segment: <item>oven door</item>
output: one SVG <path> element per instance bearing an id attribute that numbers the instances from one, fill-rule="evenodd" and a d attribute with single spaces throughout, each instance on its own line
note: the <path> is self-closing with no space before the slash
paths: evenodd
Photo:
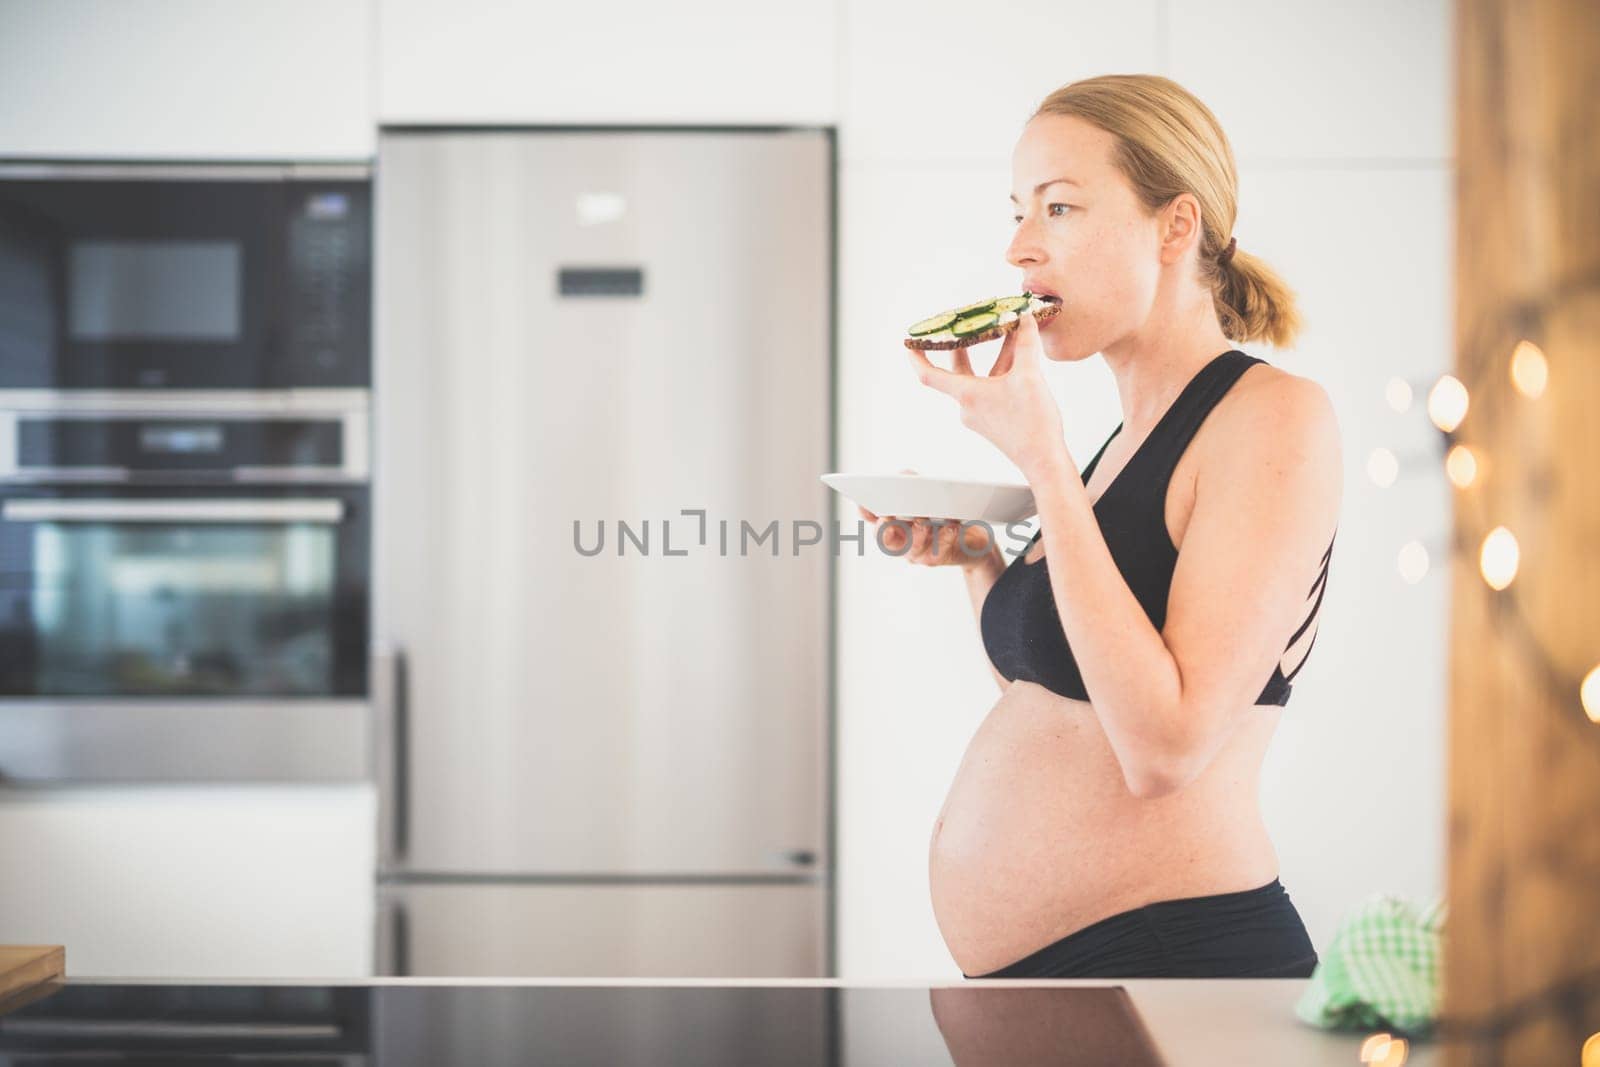
<path id="1" fill-rule="evenodd" d="M 364 486 L 11 486 L 0 487 L 0 778 L 15 780 L 358 780 L 367 777 L 367 707 L 369 490 Z"/>
<path id="2" fill-rule="evenodd" d="M 0 362 L 0 389 L 37 389 L 365 387 L 370 384 L 370 171 L 362 166 L 26 164 L 0 164 Z"/>

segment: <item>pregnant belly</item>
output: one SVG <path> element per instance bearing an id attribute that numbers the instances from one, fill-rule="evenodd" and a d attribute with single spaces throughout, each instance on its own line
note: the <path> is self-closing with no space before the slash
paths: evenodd
<path id="1" fill-rule="evenodd" d="M 1256 808 L 1257 770 L 1278 709 L 1258 708 L 1195 782 L 1166 796 L 1141 800 L 1129 792 L 1122 770 L 1091 706 L 1028 683 L 1012 683 L 988 715 L 968 745 L 930 839 L 929 878 L 935 918 L 952 956 L 966 975 L 996 970 L 1094 921 L 1152 901 L 1252 888 L 1277 876 L 1277 859 Z"/>

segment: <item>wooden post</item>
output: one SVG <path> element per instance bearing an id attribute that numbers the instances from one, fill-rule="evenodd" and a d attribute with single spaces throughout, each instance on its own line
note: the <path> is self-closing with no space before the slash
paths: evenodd
<path id="1" fill-rule="evenodd" d="M 1471 405 L 1452 442 L 1470 447 L 1478 462 L 1475 483 L 1456 490 L 1448 748 L 1449 814 L 1443 1017 L 1456 1036 L 1443 1044 L 1447 1065 L 1578 1064 L 1585 1040 L 1600 1031 L 1600 728 L 1580 704 L 1580 683 L 1600 662 L 1600 76 L 1600 4 L 1592 0 L 1456 0 L 1456 376 L 1467 386 Z M 1486 535 L 1502 525 L 1515 536 L 1521 559 L 1515 578 L 1502 592 L 1489 587 L 1478 560 Z M 1548 387 L 1537 399 L 1512 387 L 1512 352 L 1523 339 L 1540 346 L 1548 362 Z"/>

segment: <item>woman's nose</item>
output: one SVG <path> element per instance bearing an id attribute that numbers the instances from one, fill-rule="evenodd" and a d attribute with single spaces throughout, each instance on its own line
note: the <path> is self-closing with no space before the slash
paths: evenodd
<path id="1" fill-rule="evenodd" d="M 1006 252 L 1006 260 L 1013 266 L 1021 268 L 1039 262 L 1043 257 L 1041 248 L 1038 242 L 1036 228 L 1027 218 L 1016 225 L 1015 230 Z"/>
<path id="2" fill-rule="evenodd" d="M 1037 263 L 1041 257 L 1035 242 L 1019 228 L 1018 232 L 1013 237 L 1006 251 L 1006 258 L 1009 264 L 1018 268 L 1023 268 Z"/>

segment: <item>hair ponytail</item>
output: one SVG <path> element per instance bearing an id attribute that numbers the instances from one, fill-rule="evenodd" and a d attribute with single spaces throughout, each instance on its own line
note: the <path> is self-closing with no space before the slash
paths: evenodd
<path id="1" fill-rule="evenodd" d="M 1302 323 L 1294 293 L 1277 273 L 1258 258 L 1244 253 L 1237 248 L 1228 262 L 1217 265 L 1213 292 L 1220 325 L 1225 336 L 1240 343 L 1261 339 L 1279 349 L 1290 347 L 1300 332 Z"/>

